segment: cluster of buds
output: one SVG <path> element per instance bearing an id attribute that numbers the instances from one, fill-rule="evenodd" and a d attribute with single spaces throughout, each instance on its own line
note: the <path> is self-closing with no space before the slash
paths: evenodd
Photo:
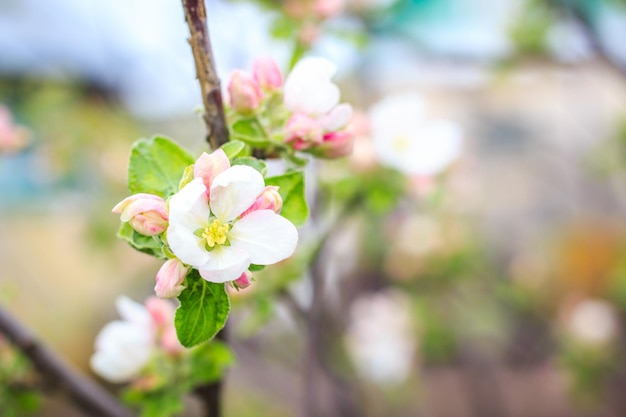
<path id="1" fill-rule="evenodd" d="M 332 159 L 348 155 L 352 151 L 353 134 L 346 128 L 352 115 L 352 107 L 346 103 L 339 103 L 340 95 L 339 89 L 331 80 L 336 71 L 335 64 L 325 59 L 312 57 L 301 60 L 288 75 L 284 83 L 282 75 L 276 64 L 271 59 L 265 58 L 256 61 L 251 75 L 237 69 L 232 75 L 228 87 L 230 108 L 235 112 L 235 120 L 253 117 L 262 125 L 269 142 L 276 136 L 282 139 L 281 145 L 322 158 Z M 263 105 L 278 94 L 282 94 L 282 100 L 272 100 L 271 105 Z M 270 142 L 270 146 L 277 145 Z"/>
<path id="2" fill-rule="evenodd" d="M 193 166 L 193 176 L 181 182 L 181 190 L 167 201 L 156 195 L 141 193 L 126 198 L 113 208 L 113 212 L 121 215 L 122 222 L 128 222 L 136 232 L 145 236 L 155 236 L 163 241 L 167 248 L 164 252 L 170 257 L 156 274 L 155 294 L 161 298 L 175 298 L 185 289 L 184 283 L 190 268 L 196 268 L 204 279 L 211 282 L 231 282 L 236 289 L 243 289 L 251 284 L 250 264 L 269 265 L 292 255 L 297 241 L 296 227 L 279 215 L 283 202 L 276 186 L 265 186 L 262 175 L 248 166 L 231 166 L 226 154 L 221 149 L 210 154 L 202 153 Z M 272 239 L 273 235 L 283 238 L 278 246 Z"/>
<path id="3" fill-rule="evenodd" d="M 229 101 L 230 107 L 238 113 L 245 115 L 253 114 L 259 107 L 263 99 L 271 95 L 282 87 L 283 80 L 280 70 L 274 61 L 268 58 L 260 58 L 255 61 L 252 74 L 239 70 L 233 71 L 228 85 Z"/>

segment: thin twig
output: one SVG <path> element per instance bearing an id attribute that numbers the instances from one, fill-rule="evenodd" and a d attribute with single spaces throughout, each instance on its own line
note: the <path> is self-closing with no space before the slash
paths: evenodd
<path id="1" fill-rule="evenodd" d="M 0 332 L 8 338 L 23 354 L 29 358 L 37 370 L 57 387 L 64 388 L 76 404 L 91 416 L 114 417 L 132 417 L 131 413 L 109 393 L 91 380 L 75 371 L 59 357 L 40 343 L 32 334 L 13 318 L 9 312 L 0 306 Z"/>
<path id="2" fill-rule="evenodd" d="M 210 43 L 204 0 L 182 0 L 185 13 L 185 17 L 190 33 L 189 41 L 193 54 L 196 70 L 196 75 L 200 85 L 204 107 L 204 120 L 208 132 L 207 141 L 213 150 L 227 142 L 229 136 L 224 113 L 220 82 L 216 72 L 214 59 Z"/>

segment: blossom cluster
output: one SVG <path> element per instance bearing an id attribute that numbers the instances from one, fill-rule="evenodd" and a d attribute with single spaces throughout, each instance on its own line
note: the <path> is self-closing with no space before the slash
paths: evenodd
<path id="1" fill-rule="evenodd" d="M 147 299 L 144 304 L 140 304 L 123 295 L 116 300 L 116 307 L 122 319 L 108 323 L 98 335 L 95 341 L 95 352 L 90 361 L 91 368 L 99 375 L 109 381 L 116 383 L 129 381 L 139 376 L 155 354 L 160 352 L 173 357 L 180 355 L 184 350 L 183 346 L 179 343 L 174 326 L 174 307 L 170 302 L 153 297 Z"/>
<path id="2" fill-rule="evenodd" d="M 244 288 L 250 284 L 250 265 L 270 265 L 289 257 L 295 250 L 298 238 L 297 230 L 290 221 L 279 215 L 283 202 L 276 186 L 266 186 L 263 176 L 256 169 L 243 165 L 232 165 L 223 150 L 219 149 L 210 154 L 204 153 L 196 160 L 192 170 L 181 181 L 180 190 L 166 201 L 160 196 L 142 193 L 133 195 L 118 203 L 113 209 L 113 213 L 120 213 L 122 222 L 128 222 L 137 233 L 147 236 L 159 236 L 164 244 L 164 252 L 169 258 L 157 273 L 155 291 L 160 298 L 177 297 L 184 288 L 184 281 L 190 268 L 195 268 L 206 281 L 217 283 L 232 282 L 235 287 Z"/>
<path id="3" fill-rule="evenodd" d="M 261 58 L 256 60 L 251 74 L 238 70 L 234 71 L 228 83 L 228 101 L 231 111 L 231 119 L 233 123 L 252 120 L 261 125 L 263 134 L 270 148 L 290 148 L 297 151 L 306 152 L 322 158 L 338 158 L 348 154 L 352 151 L 353 134 L 346 128 L 352 115 L 352 107 L 346 103 L 340 103 L 340 90 L 331 80 L 336 72 L 336 66 L 325 58 L 309 57 L 298 62 L 283 83 L 283 76 L 276 63 L 268 58 Z"/>

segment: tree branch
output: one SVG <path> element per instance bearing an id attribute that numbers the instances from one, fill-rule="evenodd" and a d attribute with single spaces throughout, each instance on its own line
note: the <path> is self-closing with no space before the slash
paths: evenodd
<path id="1" fill-rule="evenodd" d="M 91 416 L 114 417 L 132 417 L 131 413 L 111 395 L 90 379 L 78 373 L 70 367 L 55 354 L 44 346 L 27 330 L 20 325 L 4 308 L 0 307 L 0 333 L 4 334 L 24 355 L 28 357 L 38 371 L 56 386 L 65 388 L 69 395 L 78 406 Z"/>
<path id="2" fill-rule="evenodd" d="M 186 20 L 190 32 L 189 43 L 191 47 L 195 63 L 196 75 L 200 85 L 205 112 L 204 119 L 207 130 L 206 139 L 213 151 L 229 141 L 229 135 L 224 113 L 223 102 L 219 79 L 216 72 L 214 59 L 211 47 L 207 22 L 204 0 L 182 0 Z M 220 417 L 222 413 L 222 403 L 221 399 L 223 384 L 223 378 L 210 384 L 202 385 L 195 388 L 194 392 L 198 395 L 205 405 L 205 416 L 210 417 Z M 217 340 L 227 341 L 227 328 L 225 327 L 216 335 Z"/>
<path id="3" fill-rule="evenodd" d="M 182 0 L 186 20 L 190 33 L 189 41 L 193 54 L 196 70 L 196 75 L 200 85 L 204 107 L 204 120 L 208 132 L 206 140 L 214 150 L 228 141 L 228 128 L 226 124 L 219 78 L 217 76 L 209 37 L 204 0 Z"/>

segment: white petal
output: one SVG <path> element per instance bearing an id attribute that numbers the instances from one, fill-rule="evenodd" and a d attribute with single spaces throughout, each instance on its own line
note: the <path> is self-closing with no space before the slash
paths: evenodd
<path id="1" fill-rule="evenodd" d="M 248 214 L 235 223 L 229 234 L 229 238 L 232 247 L 244 249 L 250 256 L 251 262 L 255 264 L 268 265 L 278 262 L 292 255 L 297 245 L 298 235 L 296 228 L 290 221 L 270 210 L 260 210 Z"/>
<path id="2" fill-rule="evenodd" d="M 339 130 L 347 125 L 351 118 L 353 113 L 353 110 L 351 105 L 347 103 L 343 103 L 336 106 L 328 113 L 320 117 L 319 121 L 325 131 L 329 132 L 333 132 Z"/>
<path id="3" fill-rule="evenodd" d="M 336 71 L 336 66 L 329 60 L 322 58 L 310 57 L 302 60 L 296 65 L 287 78 L 284 88 L 284 102 L 286 107 L 293 112 L 298 112 L 313 115 L 321 115 L 327 113 L 338 104 L 340 95 L 339 88 L 330 80 Z"/>
<path id="4" fill-rule="evenodd" d="M 150 358 L 154 347 L 153 335 L 151 328 L 124 321 L 115 321 L 106 325 L 98 335 L 95 342 L 96 352 L 91 359 L 92 369 L 104 378 L 112 382 L 122 382 L 131 379 L 144 367 Z"/>
<path id="5" fill-rule="evenodd" d="M 240 165 L 236 165 L 217 175 L 214 179 L 211 187 L 210 196 L 210 204 L 211 210 L 219 220 L 223 222 L 233 220 L 251 206 L 264 189 L 265 185 L 262 175 L 257 171 L 251 167 Z"/>
<path id="6" fill-rule="evenodd" d="M 231 281 L 237 279 L 249 266 L 251 262 L 249 255 L 246 251 L 232 246 L 219 246 L 210 252 L 210 261 L 199 268 L 200 275 L 206 280 L 210 282 L 221 283 Z"/>
<path id="7" fill-rule="evenodd" d="M 311 82 L 322 80 L 329 80 L 333 77 L 337 70 L 336 65 L 331 61 L 327 59 L 319 57 L 308 57 L 299 61 L 289 74 L 285 82 L 285 90 L 288 90 L 288 86 L 290 83 Z"/>
<path id="8" fill-rule="evenodd" d="M 326 81 L 316 82 L 309 81 L 298 84 L 292 84 L 291 88 L 285 91 L 284 100 L 285 106 L 294 113 L 304 113 L 310 115 L 321 115 L 328 112 L 339 103 L 340 95 L 339 88 L 331 82 Z"/>
<path id="9" fill-rule="evenodd" d="M 205 187 L 202 178 L 196 178 L 188 184 L 180 191 L 172 196 L 169 201 L 169 225 L 167 231 L 167 239 L 171 250 L 183 263 L 197 267 L 207 261 L 208 253 L 205 248 L 202 239 L 193 234 L 197 229 L 207 227 L 210 214 Z"/>
<path id="10" fill-rule="evenodd" d="M 414 149 L 411 153 L 414 157 L 408 167 L 408 172 L 412 174 L 423 175 L 435 175 L 441 172 L 450 164 L 459 157 L 462 149 L 462 133 L 459 126 L 451 122 L 439 120 L 427 124 L 420 133 L 420 138 L 416 141 Z"/>
<path id="11" fill-rule="evenodd" d="M 127 321 L 135 324 L 149 326 L 151 325 L 151 319 L 147 310 L 143 304 L 138 303 L 126 296 L 118 296 L 115 302 L 117 310 L 122 318 Z"/>
<path id="12" fill-rule="evenodd" d="M 406 93 L 389 96 L 381 100 L 371 107 L 368 112 L 372 134 L 375 142 L 385 142 L 385 138 L 389 135 L 396 136 L 409 133 L 420 126 L 425 115 L 426 109 L 426 103 L 419 95 L 411 93 Z"/>

